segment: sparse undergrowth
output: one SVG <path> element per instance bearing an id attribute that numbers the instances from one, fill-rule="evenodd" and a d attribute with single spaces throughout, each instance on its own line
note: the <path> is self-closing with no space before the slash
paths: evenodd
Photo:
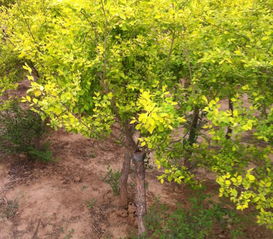
<path id="1" fill-rule="evenodd" d="M 201 194 L 190 199 L 191 206 L 188 208 L 184 208 L 183 205 L 177 205 L 176 209 L 174 210 L 156 200 L 154 204 L 150 208 L 146 216 L 147 234 L 140 238 L 145 239 L 190 239 L 221 238 L 219 237 L 234 239 L 244 238 L 244 234 L 243 231 L 246 218 L 238 215 L 235 210 L 228 209 L 217 203 L 206 200 L 207 196 Z M 137 237 L 129 237 L 133 239 Z"/>
<path id="2" fill-rule="evenodd" d="M 18 204 L 17 200 L 5 200 L 1 198 L 0 199 L 0 218 L 12 219 L 16 214 L 18 210 L 19 205 Z"/>
<path id="3" fill-rule="evenodd" d="M 87 201 L 86 200 L 86 205 L 88 209 L 93 209 L 96 204 L 96 199 L 91 199 Z"/>
<path id="4" fill-rule="evenodd" d="M 103 177 L 103 181 L 111 186 L 113 193 L 115 196 L 119 195 L 120 191 L 119 186 L 119 181 L 121 176 L 121 172 L 120 171 L 116 171 L 112 169 L 109 167 L 108 166 L 107 172 L 104 178 Z"/>

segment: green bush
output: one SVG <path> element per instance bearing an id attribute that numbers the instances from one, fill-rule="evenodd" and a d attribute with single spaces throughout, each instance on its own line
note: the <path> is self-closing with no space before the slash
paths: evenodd
<path id="1" fill-rule="evenodd" d="M 144 236 L 143 239 L 194 239 L 215 238 L 213 235 L 213 230 L 215 226 L 220 226 L 223 230 L 232 225 L 237 227 L 232 230 L 237 233 L 232 233 L 230 229 L 226 230 L 230 232 L 230 238 L 234 239 L 239 237 L 242 233 L 238 223 L 239 219 L 234 211 L 223 208 L 216 204 L 210 204 L 205 207 L 205 196 L 201 195 L 201 196 L 190 199 L 191 205 L 188 209 L 184 208 L 179 204 L 175 210 L 170 210 L 167 206 L 157 201 L 154 204 L 149 210 L 146 216 L 147 235 Z"/>
<path id="2" fill-rule="evenodd" d="M 28 109 L 24 109 L 20 106 L 16 100 L 13 100 L 10 104 L 5 110 L 0 110 L 0 152 L 5 153 L 13 154 L 14 153 L 24 153 L 28 155 L 31 159 L 37 159 L 45 161 L 48 161 L 52 159 L 52 154 L 49 150 L 49 145 L 40 143 L 45 132 L 45 127 L 39 115 L 32 111 Z"/>

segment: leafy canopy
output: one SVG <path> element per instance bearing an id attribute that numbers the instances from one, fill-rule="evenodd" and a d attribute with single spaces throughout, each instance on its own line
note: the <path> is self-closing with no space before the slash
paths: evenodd
<path id="1" fill-rule="evenodd" d="M 63 127 L 70 132 L 78 132 L 90 137 L 108 136 L 115 121 L 125 126 L 129 124 L 141 133 L 140 145 L 156 151 L 156 164 L 165 170 L 159 178 L 161 181 L 192 182 L 194 175 L 184 163 L 189 160 L 194 167 L 205 167 L 218 175 L 217 181 L 220 186 L 220 195 L 229 196 L 239 209 L 245 209 L 251 202 L 259 212 L 259 222 L 273 226 L 272 204 L 273 190 L 272 163 L 268 157 L 272 151 L 273 127 L 273 97 L 272 93 L 273 53 L 273 6 L 269 1 L 261 0 L 202 0 L 106 0 L 95 1 L 19 0 L 7 8 L 1 7 L 1 27 L 10 41 L 4 43 L 15 56 L 27 63 L 24 68 L 31 73 L 35 69 L 39 74 L 39 78 L 36 82 L 30 75 L 32 86 L 26 98 L 43 117 L 50 117 L 50 123 L 54 128 Z M 229 101 L 229 107 L 225 106 L 225 101 Z M 8 82 L 8 78 L 4 78 L 4 82 Z"/>

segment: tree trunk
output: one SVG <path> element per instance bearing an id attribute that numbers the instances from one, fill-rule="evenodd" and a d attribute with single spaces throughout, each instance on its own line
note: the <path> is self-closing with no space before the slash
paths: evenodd
<path id="1" fill-rule="evenodd" d="M 194 110 L 193 114 L 193 118 L 190 130 L 189 135 L 188 141 L 190 146 L 192 146 L 196 141 L 197 129 L 199 117 L 199 109 L 197 106 Z"/>
<path id="2" fill-rule="evenodd" d="M 230 139 L 231 137 L 232 132 L 232 128 L 229 126 L 227 130 L 226 137 L 226 139 Z M 233 109 L 234 111 L 233 103 L 230 98 L 228 102 L 229 104 L 229 109 L 231 112 L 232 118 L 233 116 Z"/>
<path id="3" fill-rule="evenodd" d="M 138 234 L 143 235 L 146 231 L 144 220 L 144 216 L 146 213 L 146 201 L 145 178 L 145 165 L 144 167 L 145 152 L 142 152 L 139 150 L 137 142 L 133 138 L 133 130 L 129 124 L 123 124 L 124 132 L 126 137 L 126 141 L 127 149 L 131 152 L 135 152 L 131 155 L 133 156 L 133 160 L 135 167 L 136 191 L 136 200 L 137 212 Z M 130 167 L 130 153 L 129 153 L 123 164 L 122 174 L 120 183 L 121 183 L 120 187 L 121 191 L 121 204 L 125 205 L 128 201 L 127 184 Z"/>
<path id="4" fill-rule="evenodd" d="M 144 222 L 144 216 L 146 213 L 146 200 L 145 179 L 145 168 L 144 164 L 145 154 L 144 152 L 135 152 L 133 156 L 134 163 L 135 167 L 136 187 L 136 197 L 137 213 L 138 233 L 139 236 L 143 235 L 146 231 L 145 225 Z"/>
<path id="5" fill-rule="evenodd" d="M 127 149 L 127 153 L 126 153 L 124 158 L 121 172 L 120 183 L 120 201 L 119 203 L 121 207 L 126 208 L 127 208 L 128 204 L 128 190 L 127 192 L 128 179 L 130 171 L 130 167 L 131 161 L 133 154 L 133 152 L 137 151 L 137 146 L 133 139 L 133 133 L 132 129 L 129 124 L 125 123 L 123 126 L 123 132 L 126 136 L 126 140 L 125 144 Z"/>
<path id="6" fill-rule="evenodd" d="M 195 107 L 193 114 L 192 124 L 191 125 L 189 133 L 188 142 L 189 146 L 191 146 L 196 142 L 197 136 L 197 130 L 199 118 L 199 113 L 200 111 L 198 107 Z M 193 167 L 190 161 L 190 160 L 192 153 L 192 149 L 188 149 L 185 157 L 184 164 L 187 168 L 191 169 Z"/>
<path id="7" fill-rule="evenodd" d="M 263 102 L 262 107 L 262 116 L 265 118 L 269 117 L 268 116 L 267 111 L 267 107 L 265 103 L 266 102 Z"/>
<path id="8" fill-rule="evenodd" d="M 126 151 L 124 158 L 121 174 L 120 181 L 120 206 L 124 208 L 127 208 L 128 204 L 128 192 L 127 190 L 128 178 L 130 170 L 131 159 L 132 157 L 131 153 L 127 152 Z"/>

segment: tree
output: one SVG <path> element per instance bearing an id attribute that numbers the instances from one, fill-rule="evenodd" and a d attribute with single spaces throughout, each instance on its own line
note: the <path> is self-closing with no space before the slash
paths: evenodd
<path id="1" fill-rule="evenodd" d="M 272 150 L 273 93 L 268 86 L 272 86 L 272 38 L 273 30 L 272 5 L 266 1 L 242 0 L 238 1 L 198 0 L 151 0 L 147 1 L 129 0 L 71 1 L 67 0 L 59 1 L 48 0 L 42 1 L 18 0 L 12 7 L 3 9 L 1 18 L 7 35 L 16 48 L 12 50 L 30 65 L 24 67 L 30 72 L 37 71 L 40 78 L 36 81 L 32 79 L 32 87 L 26 99 L 44 118 L 49 116 L 51 126 L 55 128 L 64 127 L 67 131 L 81 133 L 88 137 L 105 137 L 111 134 L 113 127 L 119 126 L 125 138 L 129 156 L 125 157 L 122 180 L 122 198 L 126 205 L 126 184 L 131 158 L 135 158 L 135 164 L 139 166 L 139 191 L 144 191 L 143 157 L 145 152 L 156 151 L 156 164 L 165 171 L 159 178 L 162 183 L 166 180 L 184 183 L 198 184 L 194 178 L 194 168 L 204 167 L 218 174 L 217 181 L 220 185 L 220 194 L 228 196 L 236 203 L 238 209 L 245 209 L 251 201 L 260 212 L 259 221 L 272 227 L 272 164 L 267 156 Z M 139 219 L 140 233 L 144 232 L 142 217 L 145 210 L 144 204 Z M 243 143 L 243 137 L 246 133 L 255 141 Z M 230 103 L 225 111 L 219 107 L 225 100 Z M 136 143 L 132 138 L 136 130 L 141 134 Z M 248 105 L 243 104 L 242 98 L 247 98 Z M 247 171 L 252 162 L 253 170 Z M 145 202 L 145 193 L 141 195 Z"/>
<path id="2" fill-rule="evenodd" d="M 20 52 L 20 57 L 32 62 L 39 75 L 38 81 L 32 81 L 32 87 L 26 99 L 30 101 L 35 109 L 45 117 L 50 117 L 50 123 L 53 128 L 63 127 L 68 131 L 81 133 L 88 137 L 101 137 L 110 135 L 114 123 L 118 123 L 126 139 L 126 145 L 131 155 L 127 160 L 133 157 L 137 168 L 136 172 L 143 175 L 137 175 L 138 191 L 144 190 L 144 159 L 143 148 L 139 147 L 133 140 L 134 129 L 132 119 L 136 117 L 142 120 L 136 127 L 144 135 L 152 135 L 157 137 L 157 143 L 163 142 L 171 131 L 182 119 L 178 117 L 173 97 L 168 91 L 172 78 L 168 73 L 164 71 L 164 66 L 171 47 L 166 47 L 165 44 L 168 39 L 168 32 L 165 33 L 165 41 L 158 33 L 158 24 L 146 16 L 153 14 L 152 9 L 148 7 L 147 2 L 139 3 L 135 1 L 94 1 L 90 2 L 80 1 L 76 3 L 65 1 L 60 2 L 48 1 L 17 1 L 13 8 L 6 12 L 6 25 L 14 26 L 7 30 L 11 40 L 16 46 L 15 51 Z M 138 201 L 139 215 L 140 234 L 145 230 L 142 217 L 145 212 L 145 195 L 143 191 Z M 126 204 L 126 186 L 121 189 L 123 199 Z M 125 177 L 124 184 L 126 185 L 126 176 L 128 170 L 123 170 Z M 24 67 L 31 72 L 34 68 Z M 128 167 L 130 160 L 124 163 Z M 156 2 L 150 3 L 156 6 Z"/>

